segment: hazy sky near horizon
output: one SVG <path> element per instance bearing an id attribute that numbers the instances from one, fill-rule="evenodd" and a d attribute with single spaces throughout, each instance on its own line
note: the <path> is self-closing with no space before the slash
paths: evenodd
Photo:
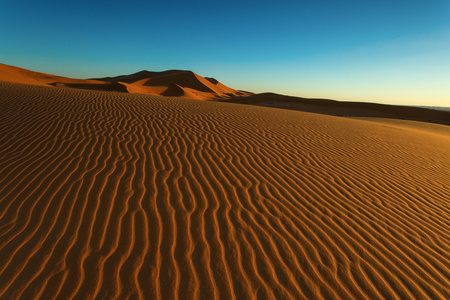
<path id="1" fill-rule="evenodd" d="M 404 1 L 394 0 L 364 1 L 348 0 L 296 1 L 292 0 L 272 1 L 235 0 L 227 1 L 102 1 L 0 0 L 0 62 L 33 70 L 71 77 L 85 78 L 129 74 L 145 69 L 155 71 L 171 69 L 189 69 L 200 75 L 214 77 L 230 87 L 257 92 L 267 91 L 299 96 L 400 104 L 450 106 L 450 0 L 416 0 Z"/>

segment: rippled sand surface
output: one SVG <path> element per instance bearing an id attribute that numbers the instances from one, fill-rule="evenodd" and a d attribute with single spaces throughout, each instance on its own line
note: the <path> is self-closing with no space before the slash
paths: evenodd
<path id="1" fill-rule="evenodd" d="M 4 299 L 178 299 L 450 299 L 450 135 L 409 127 L 271 108 L 143 95 L 37 86 L 0 82 L 0 297 Z"/>

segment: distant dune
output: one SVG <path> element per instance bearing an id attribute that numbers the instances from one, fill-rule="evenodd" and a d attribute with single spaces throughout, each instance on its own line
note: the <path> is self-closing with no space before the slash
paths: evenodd
<path id="1" fill-rule="evenodd" d="M 234 90 L 222 84 L 213 78 L 204 78 L 190 71 L 175 70 L 160 72 L 141 71 L 134 74 L 94 79 L 74 79 L 31 71 L 16 67 L 0 64 L 0 81 L 23 83 L 35 85 L 49 85 L 57 87 L 110 91 L 166 96 L 174 96 L 182 98 L 186 98 L 203 100 L 208 99 L 220 99 L 232 97 L 249 95 L 250 93 Z"/>
<path id="2" fill-rule="evenodd" d="M 87 86 L 92 85 L 94 86 L 103 84 L 104 85 L 109 85 L 109 83 L 96 80 L 75 79 L 53 75 L 44 73 L 36 72 L 16 67 L 3 64 L 0 64 L 0 81 L 14 82 L 19 83 L 23 83 L 35 85 L 41 85 L 45 86 L 49 85 L 60 86 L 67 86 L 74 85 Z M 94 90 L 99 88 L 93 88 Z"/>
<path id="3" fill-rule="evenodd" d="M 431 109 L 443 111 L 450 111 L 450 107 L 445 107 L 429 106 L 419 106 L 419 107 Z"/>
<path id="4" fill-rule="evenodd" d="M 225 86 L 213 78 L 204 78 L 190 71 L 172 70 L 168 71 L 158 72 L 142 71 L 134 74 L 112 77 L 101 78 L 97 80 L 109 82 L 122 82 L 139 88 L 141 93 L 168 96 L 172 96 L 196 99 L 228 98 L 232 96 L 239 96 L 248 95 L 248 93 L 240 92 Z M 161 86 L 167 88 L 161 93 Z"/>
<path id="5" fill-rule="evenodd" d="M 2 67 L 0 88 L 0 299 L 354 299 L 450 299 L 450 134 L 444 125 L 407 120 L 368 117 L 346 118 L 327 115 L 336 104 L 324 104 L 322 114 L 252 105 L 229 103 L 182 98 L 189 93 L 233 93 L 212 79 L 200 78 L 193 73 L 170 71 L 160 76 L 145 72 L 121 77 L 92 80 L 89 84 L 110 86 L 121 84 L 128 92 L 103 91 L 79 88 L 84 83 L 39 73 L 28 75 L 21 70 Z M 166 93 L 167 97 L 129 92 L 130 87 L 143 90 L 155 88 L 155 93 Z M 346 115 L 356 116 L 361 105 L 349 106 Z M 165 87 L 161 85 L 166 75 L 176 82 Z M 390 112 L 380 108 L 381 113 L 400 114 L 395 110 Z M 370 106 L 367 111 L 376 111 L 379 106 Z M 269 94 L 267 102 L 278 98 Z"/>
<path id="6" fill-rule="evenodd" d="M 296 110 L 336 116 L 351 117 L 364 117 L 383 118 L 411 120 L 441 124 L 450 125 L 450 111 L 432 109 L 423 107 L 403 106 L 389 105 L 373 103 L 353 102 L 347 102 L 324 99 L 312 99 L 287 96 L 270 93 L 264 93 L 262 94 L 257 94 L 244 97 L 236 97 L 225 100 L 235 103 L 247 104 Z"/>
<path id="7" fill-rule="evenodd" d="M 193 99 L 220 99 L 238 96 L 250 95 L 247 93 L 234 90 L 224 85 L 212 78 L 204 78 L 190 71 L 174 70 L 158 72 L 143 71 L 132 74 L 113 77 L 100 78 L 96 80 L 108 82 L 119 82 L 127 85 L 129 92 L 133 92 L 154 95 L 159 95 L 173 97 L 177 97 Z"/>
<path id="8" fill-rule="evenodd" d="M 360 117 L 410 120 L 440 124 L 450 125 L 450 109 L 425 107 L 400 106 L 358 102 L 347 102 L 324 99 L 315 99 L 287 96 L 271 93 L 254 94 L 249 92 L 235 90 L 222 84 L 214 78 L 202 77 L 191 71 L 173 70 L 159 72 L 143 71 L 128 75 L 90 79 L 74 79 L 26 70 L 16 67 L 0 64 L 0 81 L 59 87 L 144 94 L 158 96 L 173 97 L 202 100 L 212 100 L 288 109 L 344 117 Z"/>

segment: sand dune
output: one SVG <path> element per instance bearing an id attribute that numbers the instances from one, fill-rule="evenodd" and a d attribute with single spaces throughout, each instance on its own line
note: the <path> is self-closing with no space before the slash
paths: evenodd
<path id="1" fill-rule="evenodd" d="M 238 96 L 249 95 L 250 93 L 237 91 L 222 84 L 213 78 L 205 78 L 198 75 L 191 71 L 175 70 L 159 72 L 142 71 L 129 75 L 125 75 L 113 77 L 99 78 L 98 80 L 110 82 L 128 83 L 131 87 L 130 92 L 135 87 L 139 88 L 141 93 L 166 96 L 173 96 L 194 99 L 219 99 L 228 98 L 234 96 Z M 160 92 L 160 87 L 165 87 L 164 91 Z"/>
<path id="2" fill-rule="evenodd" d="M 382 118 L 392 120 L 408 120 L 450 125 L 450 111 L 443 108 L 439 110 L 423 107 L 415 107 L 388 105 L 374 103 L 346 102 L 327 99 L 311 99 L 281 95 L 269 93 L 254 94 L 250 92 L 238 91 L 224 85 L 214 78 L 202 77 L 191 71 L 173 70 L 158 72 L 142 71 L 129 75 L 91 79 L 76 79 L 36 72 L 16 67 L 0 64 L 0 81 L 69 88 L 144 94 L 148 95 L 203 100 L 211 100 L 280 108 L 337 116 L 360 118 Z"/>
<path id="3" fill-rule="evenodd" d="M 8 65 L 0 64 L 0 81 L 12 82 L 48 86 L 93 90 L 122 92 L 185 98 L 201 100 L 224 99 L 237 96 L 242 96 L 252 94 L 247 92 L 237 91 L 222 84 L 213 78 L 204 78 L 190 71 L 173 70 L 160 72 L 141 71 L 130 75 L 126 75 L 93 79 L 76 79 L 36 72 Z"/>
<path id="4" fill-rule="evenodd" d="M 21 68 L 7 65 L 0 63 L 0 81 L 15 82 L 20 83 L 24 83 L 36 85 L 45 85 L 63 86 L 72 87 L 69 85 L 95 85 L 110 85 L 110 83 L 96 80 L 82 79 L 76 79 L 53 75 L 44 73 L 36 72 Z M 80 88 L 86 88 L 85 86 Z M 92 89 L 98 89 L 97 87 Z"/>
<path id="5" fill-rule="evenodd" d="M 450 125 L 450 111 L 439 110 L 427 108 L 404 106 L 389 105 L 374 103 L 352 102 L 337 101 L 328 99 L 312 99 L 280 95 L 272 93 L 264 93 L 260 94 L 248 95 L 244 97 L 234 97 L 224 100 L 230 102 L 262 106 L 289 109 L 335 116 L 352 117 L 366 117 L 375 118 L 398 119 L 426 122 L 441 124 Z"/>
<path id="6" fill-rule="evenodd" d="M 374 122 L 272 108 L 135 94 L 106 92 L 0 82 L 0 299 L 179 299 L 450 299 L 450 135 Z"/>

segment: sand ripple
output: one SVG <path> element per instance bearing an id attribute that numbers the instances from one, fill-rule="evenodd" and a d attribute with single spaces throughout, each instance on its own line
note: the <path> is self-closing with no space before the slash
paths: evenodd
<path id="1" fill-rule="evenodd" d="M 6 299 L 71 299 L 196 299 L 312 299 L 450 299 L 450 137 L 370 122 L 268 108 L 141 95 L 0 83 L 0 297 Z"/>

